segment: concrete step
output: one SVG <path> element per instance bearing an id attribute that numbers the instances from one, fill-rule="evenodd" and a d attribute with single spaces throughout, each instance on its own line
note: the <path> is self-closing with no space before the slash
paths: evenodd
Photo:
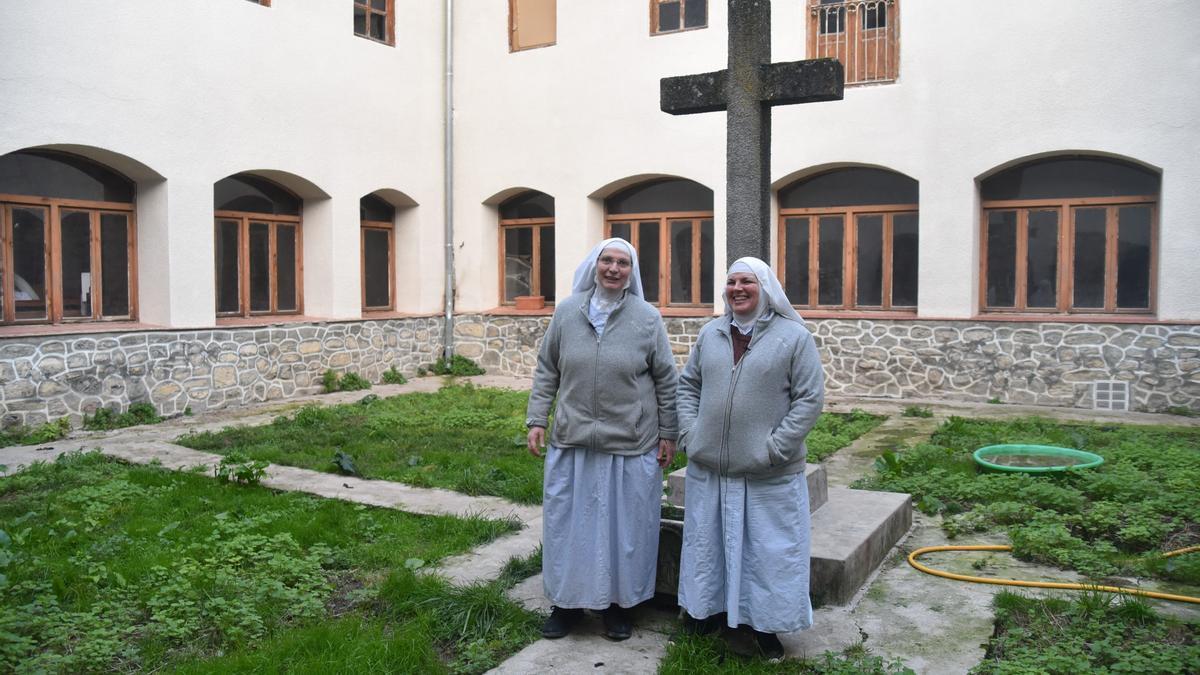
<path id="1" fill-rule="evenodd" d="M 812 515 L 810 591 L 814 604 L 847 604 L 871 573 L 878 567 L 895 544 L 910 529 L 912 522 L 911 496 L 907 494 L 858 490 L 843 488 L 828 488 L 828 501 Z"/>
<path id="2" fill-rule="evenodd" d="M 826 469 L 822 464 L 806 464 L 805 472 L 809 494 L 809 509 L 812 514 L 825 503 L 828 497 L 828 485 Z M 684 500 L 686 466 L 667 475 L 668 492 L 665 499 L 669 504 L 679 507 L 683 506 Z"/>

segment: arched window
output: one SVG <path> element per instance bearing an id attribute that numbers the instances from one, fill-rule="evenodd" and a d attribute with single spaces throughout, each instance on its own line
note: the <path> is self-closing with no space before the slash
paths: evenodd
<path id="1" fill-rule="evenodd" d="M 284 314 L 302 312 L 301 243 L 301 199 L 269 180 L 247 174 L 237 174 L 217 182 L 214 188 L 216 290 L 216 311 L 219 316 L 248 316 L 254 314 Z"/>
<path id="2" fill-rule="evenodd" d="M 713 302 L 713 192 L 697 182 L 683 179 L 667 179 L 643 183 L 624 189 L 606 200 L 606 237 L 622 237 L 632 243 L 638 252 L 643 288 L 648 302 L 661 306 L 711 306 Z"/>
<path id="3" fill-rule="evenodd" d="M 555 299 L 554 198 L 539 191 L 525 191 L 500 204 L 500 236 L 499 247 L 502 275 L 501 304 L 513 304 L 518 296 L 542 296 L 548 304 Z"/>
<path id="4" fill-rule="evenodd" d="M 394 286 L 395 272 L 394 237 L 395 208 L 385 200 L 372 194 L 360 198 L 360 212 L 362 263 L 362 310 L 380 311 L 394 309 Z"/>
<path id="5" fill-rule="evenodd" d="M 1160 179 L 1157 173 L 1127 162 L 1100 157 L 1064 156 L 1028 162 L 999 172 L 981 182 L 982 221 L 981 246 L 981 308 L 991 312 L 1149 313 L 1153 311 L 1157 210 Z"/>
<path id="6" fill-rule="evenodd" d="M 779 266 L 789 299 L 798 307 L 895 311 L 915 311 L 917 302 L 918 254 L 918 185 L 915 180 L 894 172 L 871 168 L 846 168 L 823 173 L 797 181 L 779 191 Z"/>
<path id="7" fill-rule="evenodd" d="M 134 220 L 134 182 L 97 163 L 73 155 L 45 151 L 19 151 L 0 157 L 0 315 L 3 323 L 26 322 L 48 323 L 136 318 L 136 234 Z"/>

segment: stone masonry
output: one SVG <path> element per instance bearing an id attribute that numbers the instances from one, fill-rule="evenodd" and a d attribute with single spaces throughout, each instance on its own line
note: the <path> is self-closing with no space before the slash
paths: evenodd
<path id="1" fill-rule="evenodd" d="M 441 355 L 442 320 L 438 316 L 399 319 L 322 322 L 225 329 L 145 331 L 122 334 L 80 334 L 0 339 L 0 426 L 31 425 L 66 416 L 76 423 L 100 407 L 126 408 L 132 402 L 150 401 L 162 415 L 180 414 L 189 407 L 196 412 L 319 392 L 324 370 L 353 371 L 376 383 L 390 366 L 409 376 Z M 935 398 L 1092 408 L 1095 382 L 1127 383 L 1130 409 L 1156 411 L 1176 406 L 1200 412 L 1200 325 L 1096 324 L 846 319 L 810 320 L 826 371 L 827 388 L 830 394 L 898 398 Z M 455 317 L 455 351 L 476 361 L 493 374 L 530 376 L 536 366 L 536 351 L 551 317 L 469 314 Z M 709 317 L 665 319 L 676 362 L 682 367 L 699 331 Z"/>

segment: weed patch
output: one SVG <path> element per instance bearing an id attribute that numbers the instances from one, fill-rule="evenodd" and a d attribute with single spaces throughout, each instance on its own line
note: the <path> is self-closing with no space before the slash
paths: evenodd
<path id="1" fill-rule="evenodd" d="M 21 427 L 12 428 L 0 433 L 0 447 L 14 445 L 37 445 L 51 442 L 64 438 L 72 430 L 68 418 L 61 418 L 53 422 L 47 422 L 31 428 Z"/>
<path id="2" fill-rule="evenodd" d="M 97 409 L 94 416 L 84 416 L 83 427 L 89 430 L 110 430 L 146 424 L 156 424 L 163 421 L 152 404 L 145 402 L 131 404 L 125 412 L 119 412 L 115 409 L 109 408 L 103 408 Z"/>
<path id="3" fill-rule="evenodd" d="M 393 367 L 391 367 L 382 374 L 381 382 L 384 384 L 402 385 L 407 383 L 407 378 Z"/>
<path id="4" fill-rule="evenodd" d="M 818 657 L 807 659 L 789 659 L 776 663 L 767 662 L 758 657 L 746 658 L 735 654 L 720 636 L 701 637 L 685 636 L 668 645 L 667 654 L 658 671 L 660 675 L 689 675 L 697 673 L 716 673 L 742 675 L 808 674 L 819 675 L 910 675 L 914 672 L 897 660 L 887 660 L 872 654 L 862 645 L 853 646 L 840 653 L 826 652 Z"/>
<path id="5" fill-rule="evenodd" d="M 435 375 L 466 376 L 480 375 L 485 374 L 485 370 L 479 366 L 472 360 L 459 354 L 454 354 L 450 360 L 446 361 L 444 357 L 440 357 L 430 366 L 430 372 Z"/>
<path id="6" fill-rule="evenodd" d="M 329 368 L 322 376 L 322 383 L 326 393 L 333 393 L 341 391 L 353 391 L 370 389 L 372 386 L 370 382 L 356 373 L 350 372 L 341 375 Z"/>
<path id="7" fill-rule="evenodd" d="M 933 417 L 933 413 L 930 407 L 926 406 L 909 405 L 905 407 L 902 413 L 902 417 L 925 418 L 929 418 Z"/>
<path id="8" fill-rule="evenodd" d="M 1017 557 L 1076 570 L 1088 577 L 1101 578 L 1118 574 L 1146 575 L 1200 585 L 1200 556 L 1193 554 L 1163 560 L 1161 552 L 1200 543 L 1200 494 L 1200 429 L 1066 424 L 1035 418 L 1004 422 L 951 418 L 935 432 L 929 441 L 901 452 L 885 452 L 876 462 L 877 475 L 858 482 L 857 487 L 912 493 L 917 507 L 928 513 L 944 515 L 943 528 L 951 538 L 969 533 L 1002 530 L 1009 534 Z M 999 443 L 1021 443 L 1063 446 L 1089 450 L 1106 458 L 1105 464 L 1094 469 L 1058 474 L 982 473 L 970 456 L 977 447 Z"/>

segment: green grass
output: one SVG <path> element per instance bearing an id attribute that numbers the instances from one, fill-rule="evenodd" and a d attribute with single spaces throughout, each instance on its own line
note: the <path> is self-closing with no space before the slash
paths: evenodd
<path id="1" fill-rule="evenodd" d="M 996 617 L 995 633 L 987 644 L 984 661 L 970 672 L 974 675 L 994 675 L 1024 673 L 1200 673 L 1200 624 L 1188 624 L 1159 616 L 1141 599 L 1100 594 L 1074 595 L 1070 600 L 1029 598 L 1009 592 L 1001 592 L 995 597 Z"/>
<path id="2" fill-rule="evenodd" d="M 13 427 L 0 432 L 0 447 L 19 445 L 38 445 L 55 441 L 63 438 L 72 430 L 68 418 L 61 418 L 53 422 L 48 422 L 32 427 Z"/>
<path id="3" fill-rule="evenodd" d="M 39 464 L 0 482 L 0 670 L 64 672 L 157 669 L 228 652 L 253 660 L 260 644 L 289 653 L 325 635 L 394 636 L 404 643 L 403 629 L 371 614 L 339 622 L 327 621 L 374 597 L 376 583 L 397 568 L 418 567 L 490 540 L 514 527 L 511 522 L 415 515 L 262 488 L 218 483 L 207 476 L 146 466 L 131 466 L 94 454 L 69 454 L 53 464 Z M 363 647 L 365 663 L 400 658 L 387 644 Z M 320 671 L 319 661 L 308 670 Z"/>
<path id="4" fill-rule="evenodd" d="M 770 663 L 757 656 L 749 658 L 734 653 L 723 639 L 717 636 L 699 637 L 681 637 L 668 646 L 667 653 L 658 671 L 660 675 L 689 675 L 711 673 L 742 675 L 808 674 L 817 675 L 890 675 L 913 674 L 912 670 L 895 660 L 889 661 L 870 653 L 860 645 L 849 648 L 841 653 L 826 652 L 819 657 L 810 659 L 786 659 L 777 663 Z"/>
<path id="5" fill-rule="evenodd" d="M 373 399 L 366 403 L 322 407 L 307 406 L 266 426 L 229 428 L 219 432 L 185 435 L 176 442 L 185 446 L 222 454 L 237 450 L 254 459 L 324 471 L 336 471 L 332 461 L 337 450 L 351 456 L 355 467 L 363 477 L 392 480 L 422 487 L 441 487 L 472 495 L 496 495 L 527 504 L 541 503 L 542 465 L 526 451 L 524 419 L 528 393 L 474 387 L 469 385 L 447 386 L 434 393 L 416 393 Z"/>
<path id="6" fill-rule="evenodd" d="M 1200 542 L 1200 428 L 1065 424 L 1037 418 L 1008 421 L 991 421 L 951 418 L 934 433 L 930 440 L 898 453 L 887 452 L 876 463 L 878 474 L 858 482 L 857 487 L 908 492 L 922 511 L 944 515 L 943 528 L 951 538 L 972 532 L 1007 531 L 1017 557 L 1072 569 L 1094 579 L 1120 574 L 1146 575 L 1200 586 L 1200 557 L 1197 553 L 1164 560 L 1160 553 Z M 1098 453 L 1107 461 L 1095 469 L 1060 474 L 982 473 L 970 455 L 978 447 L 999 443 L 1038 444 L 1071 447 Z"/>

